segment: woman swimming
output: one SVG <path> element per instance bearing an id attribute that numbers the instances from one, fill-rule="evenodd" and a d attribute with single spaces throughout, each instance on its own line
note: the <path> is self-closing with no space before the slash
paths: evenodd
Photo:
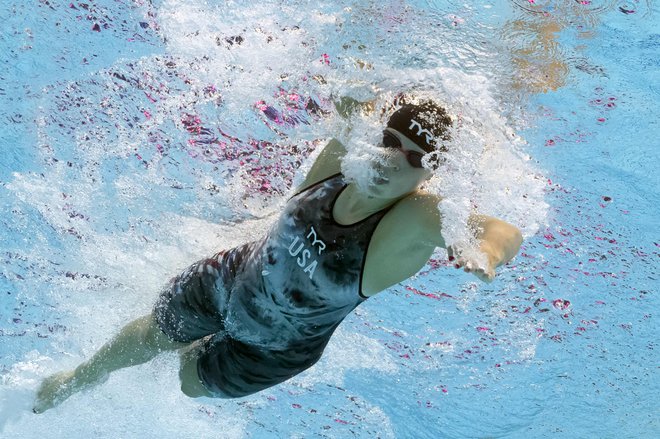
<path id="1" fill-rule="evenodd" d="M 412 276 L 424 266 L 436 247 L 447 247 L 441 235 L 441 219 L 437 206 L 439 198 L 418 189 L 432 174 L 425 166 L 425 156 L 433 152 L 442 154 L 440 140 L 447 137 L 451 120 L 443 108 L 430 101 L 403 104 L 389 118 L 380 144 L 387 159 L 378 162 L 379 176 L 366 188 L 347 180 L 341 171 L 341 162 L 346 154 L 346 148 L 337 140 L 330 141 L 316 160 L 296 194 L 289 199 L 278 219 L 264 238 L 224 251 L 197 262 L 173 279 L 161 293 L 152 313 L 129 323 L 91 358 L 72 371 L 63 372 L 47 378 L 38 390 L 34 411 L 40 413 L 55 406 L 76 392 L 101 382 L 114 370 L 147 362 L 163 351 L 181 350 L 180 380 L 182 392 L 191 397 L 205 396 L 229 398 L 246 396 L 285 381 L 316 363 L 335 329 L 348 314 L 367 298 Z M 470 218 L 471 228 L 488 262 L 484 267 L 448 247 L 449 259 L 486 282 L 494 278 L 496 268 L 514 257 L 522 242 L 521 232 L 515 227 L 492 217 L 474 215 Z"/>

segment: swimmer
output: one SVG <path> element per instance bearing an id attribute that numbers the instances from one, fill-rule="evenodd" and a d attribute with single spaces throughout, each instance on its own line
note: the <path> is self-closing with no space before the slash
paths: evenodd
<path id="1" fill-rule="evenodd" d="M 41 413 L 56 406 L 75 393 L 104 381 L 112 371 L 147 362 L 163 351 L 179 350 L 181 357 L 179 374 L 182 392 L 189 397 L 237 398 L 252 394 L 285 381 L 314 365 L 319 359 L 331 336 L 343 319 L 366 299 L 414 275 L 425 265 L 436 247 L 447 247 L 441 235 L 441 217 L 437 208 L 439 197 L 419 190 L 419 186 L 433 174 L 425 166 L 425 154 L 437 151 L 436 142 L 447 138 L 451 119 L 443 108 L 430 101 L 404 103 L 389 118 L 379 145 L 387 160 L 379 164 L 380 176 L 366 190 L 347 180 L 341 171 L 341 162 L 347 151 L 339 141 L 332 139 L 317 158 L 301 186 L 285 205 L 280 216 L 264 238 L 219 253 L 195 263 L 170 281 L 160 294 L 151 314 L 139 318 L 130 323 L 88 360 L 75 369 L 48 377 L 37 391 L 34 412 Z M 495 218 L 475 214 L 470 219 L 471 227 L 487 262 L 484 267 L 452 247 L 447 248 L 451 261 L 485 281 L 493 280 L 496 268 L 512 259 L 522 243 L 521 233 L 516 227 Z"/>

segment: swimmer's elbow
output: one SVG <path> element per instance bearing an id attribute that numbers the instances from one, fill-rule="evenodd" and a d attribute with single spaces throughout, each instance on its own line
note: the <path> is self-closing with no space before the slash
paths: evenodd
<path id="1" fill-rule="evenodd" d="M 516 229 L 515 241 L 516 249 L 516 254 L 520 248 L 522 244 L 524 239 L 522 234 L 520 230 L 518 229 Z"/>
<path id="2" fill-rule="evenodd" d="M 523 237 L 521 232 L 516 226 L 509 225 L 509 239 L 508 239 L 504 249 L 504 254 L 505 254 L 503 263 L 507 263 L 517 255 L 523 242 Z"/>
<path id="3" fill-rule="evenodd" d="M 515 256 L 518 252 L 523 242 L 523 236 L 520 230 L 514 226 L 511 227 L 513 228 L 511 240 L 512 253 L 513 253 L 512 257 Z"/>

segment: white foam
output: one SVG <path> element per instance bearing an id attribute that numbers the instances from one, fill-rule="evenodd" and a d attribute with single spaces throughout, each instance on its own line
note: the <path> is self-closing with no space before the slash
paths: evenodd
<path id="1" fill-rule="evenodd" d="M 519 227 L 526 238 L 532 235 L 546 222 L 548 206 L 544 199 L 545 178 L 524 152 L 525 142 L 517 135 L 504 118 L 494 97 L 494 88 L 484 76 L 467 74 L 451 68 L 440 68 L 427 70 L 399 68 L 372 72 L 374 84 L 372 91 L 376 109 L 373 113 L 356 115 L 351 121 L 353 130 L 342 132 L 340 138 L 347 147 L 348 153 L 342 167 L 352 180 L 365 187 L 374 179 L 377 172 L 370 160 L 378 162 L 378 149 L 373 147 L 380 139 L 380 133 L 386 121 L 381 109 L 390 105 L 395 94 L 412 91 L 420 99 L 432 99 L 447 108 L 454 121 L 451 140 L 445 143 L 449 150 L 446 154 L 446 163 L 436 170 L 434 177 L 424 189 L 443 197 L 439 207 L 443 217 L 443 236 L 449 245 L 468 241 L 471 235 L 467 227 L 467 219 L 474 211 L 503 219 Z M 352 95 L 350 86 L 345 94 Z"/>
<path id="2" fill-rule="evenodd" d="M 364 369 L 388 375 L 393 375 L 397 373 L 398 367 L 382 344 L 375 340 L 362 335 L 345 331 L 340 328 L 333 337 L 327 347 L 321 360 L 302 377 L 295 380 L 302 385 L 310 387 L 319 384 L 330 384 L 341 387 L 345 385 L 344 379 L 348 371 Z"/>
<path id="3" fill-rule="evenodd" d="M 45 370 L 49 369 L 52 365 L 53 361 L 51 359 L 40 354 L 36 351 L 31 351 L 26 356 L 25 360 L 13 365 L 11 369 L 0 377 L 0 432 L 4 438 L 5 429 L 11 429 L 13 425 L 20 423 L 27 416 L 32 416 L 32 409 L 37 387 Z"/>

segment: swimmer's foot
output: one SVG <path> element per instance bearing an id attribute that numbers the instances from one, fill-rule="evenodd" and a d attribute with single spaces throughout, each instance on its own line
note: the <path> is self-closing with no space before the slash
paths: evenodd
<path id="1" fill-rule="evenodd" d="M 43 381 L 37 392 L 36 400 L 33 409 L 33 413 L 42 413 L 58 405 L 80 389 L 75 385 L 75 371 L 65 371 L 50 376 Z"/>

